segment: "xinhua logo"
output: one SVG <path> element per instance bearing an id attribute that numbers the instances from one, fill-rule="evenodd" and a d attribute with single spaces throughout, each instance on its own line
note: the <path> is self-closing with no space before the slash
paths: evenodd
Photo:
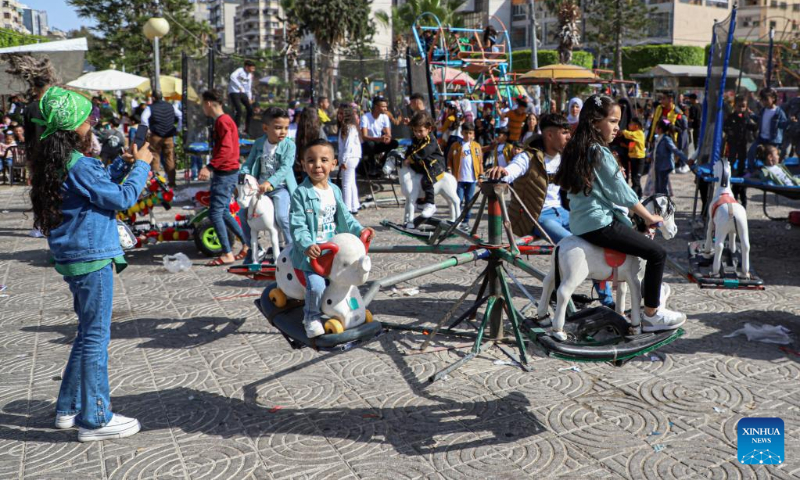
<path id="1" fill-rule="evenodd" d="M 779 418 L 741 418 L 737 425 L 738 460 L 743 464 L 757 464 L 772 465 L 781 464 L 785 461 L 784 452 L 784 421 Z"/>

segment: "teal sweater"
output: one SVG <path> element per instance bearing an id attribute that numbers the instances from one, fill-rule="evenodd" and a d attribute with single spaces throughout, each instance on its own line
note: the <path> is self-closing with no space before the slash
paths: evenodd
<path id="1" fill-rule="evenodd" d="M 297 188 L 291 196 L 290 225 L 292 240 L 292 250 L 291 255 L 294 268 L 305 271 L 312 271 L 309 259 L 304 253 L 310 246 L 316 243 L 318 219 L 320 208 L 320 201 L 308 177 Z M 336 226 L 335 233 L 349 233 L 359 236 L 364 227 L 355 219 L 344 204 L 340 189 L 332 183 L 328 184 L 333 191 L 336 203 Z"/>
<path id="2" fill-rule="evenodd" d="M 639 203 L 639 199 L 635 192 L 630 188 L 625 180 L 622 172 L 609 149 L 605 147 L 596 147 L 593 151 L 595 176 L 592 190 L 588 196 L 581 191 L 576 194 L 569 193 L 568 197 L 570 202 L 570 229 L 573 234 L 579 235 L 605 227 L 611 224 L 615 215 L 613 205 L 630 208 Z M 632 226 L 632 222 L 618 211 L 617 218 L 628 226 Z"/>
<path id="3" fill-rule="evenodd" d="M 285 186 L 288 190 L 291 195 L 297 186 L 294 176 L 293 170 L 296 148 L 295 144 L 291 139 L 287 137 L 276 146 L 275 155 L 279 160 L 280 166 L 273 175 L 266 179 L 274 188 Z M 239 172 L 248 174 L 258 179 L 261 168 L 261 160 L 264 144 L 267 139 L 266 134 L 256 140 L 253 145 L 247 159 Z"/>

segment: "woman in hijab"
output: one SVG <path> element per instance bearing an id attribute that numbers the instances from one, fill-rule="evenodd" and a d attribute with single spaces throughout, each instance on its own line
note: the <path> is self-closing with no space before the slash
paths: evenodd
<path id="1" fill-rule="evenodd" d="M 579 119 L 581 108 L 582 110 L 583 103 L 581 99 L 576 96 L 569 101 L 567 111 L 567 120 L 573 132 L 577 126 Z"/>

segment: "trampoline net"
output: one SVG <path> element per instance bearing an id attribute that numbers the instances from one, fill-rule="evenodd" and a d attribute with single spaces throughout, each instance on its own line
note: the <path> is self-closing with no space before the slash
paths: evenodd
<path id="1" fill-rule="evenodd" d="M 210 120 L 204 115 L 201 104 L 201 94 L 209 88 L 209 59 L 205 57 L 197 58 L 187 57 L 183 67 L 182 80 L 188 94 L 183 102 L 184 114 L 184 143 L 188 144 L 196 142 L 208 142 Z"/>
<path id="2" fill-rule="evenodd" d="M 707 163 L 715 160 L 719 157 L 722 141 L 723 103 L 725 75 L 730 54 L 729 33 L 735 25 L 732 21 L 735 17 L 735 9 L 727 18 L 715 24 L 713 28 L 713 38 L 709 60 L 705 94 L 703 104 L 703 113 L 700 136 L 701 140 L 697 157 L 698 163 Z"/>

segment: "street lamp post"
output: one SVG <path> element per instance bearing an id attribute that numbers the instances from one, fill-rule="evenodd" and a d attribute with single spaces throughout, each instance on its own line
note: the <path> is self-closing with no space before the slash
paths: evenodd
<path id="1" fill-rule="evenodd" d="M 159 40 L 162 37 L 168 34 L 170 28 L 168 22 L 160 16 L 151 18 L 147 21 L 143 28 L 143 32 L 146 37 L 153 42 L 154 46 L 155 74 L 152 91 L 160 91 L 160 63 Z M 158 15 L 161 15 L 161 8 L 158 4 Z"/>

